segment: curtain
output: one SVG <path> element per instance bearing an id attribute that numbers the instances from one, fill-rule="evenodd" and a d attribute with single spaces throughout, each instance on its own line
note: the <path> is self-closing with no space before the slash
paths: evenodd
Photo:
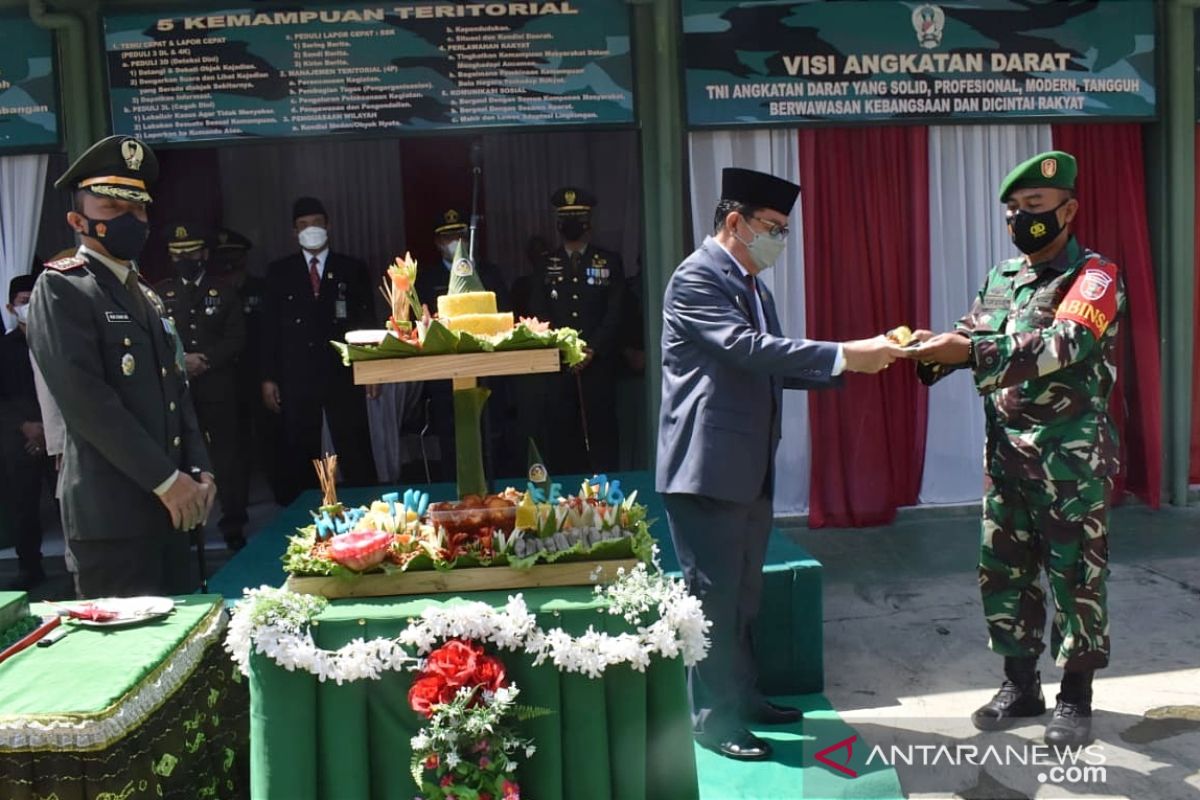
<path id="1" fill-rule="evenodd" d="M 1001 180 L 1015 164 L 1051 148 L 1050 126 L 936 126 L 928 128 L 930 221 L 930 324 L 935 333 L 948 330 L 968 311 L 992 264 L 1019 254 L 1008 235 L 997 193 Z M 926 504 L 976 502 L 981 496 L 983 481 L 984 426 L 982 403 L 968 371 L 958 371 L 937 384 L 928 395 L 930 423 L 925 442 L 925 462 L 919 501 Z"/>
<path id="2" fill-rule="evenodd" d="M 621 254 L 627 276 L 639 274 L 642 239 L 641 173 L 638 136 L 632 131 L 592 132 L 488 134 L 482 137 L 484 206 L 489 211 L 484 232 L 486 245 L 484 253 L 501 268 L 510 284 L 516 277 L 533 272 L 528 255 L 531 237 L 539 237 L 552 248 L 558 240 L 550 197 L 560 186 L 575 185 L 591 191 L 597 200 L 592 213 L 592 242 Z M 468 201 L 470 185 L 465 184 Z"/>
<path id="3" fill-rule="evenodd" d="M 1200 239 L 1195 248 L 1195 272 L 1196 276 L 1194 294 L 1194 330 L 1192 356 L 1191 429 L 1189 483 L 1194 484 L 1200 483 Z M 1200 179 L 1196 184 L 1195 207 L 1195 231 L 1200 231 Z M 1200 164 L 1200 126 L 1196 126 L 1195 157 Z"/>
<path id="4" fill-rule="evenodd" d="M 34 257 L 45 183 L 48 158 L 44 155 L 0 156 L 0 290 L 3 294 L 3 302 L 0 306 L 7 305 L 9 283 L 16 276 L 30 273 Z M 5 309 L 3 316 L 5 330 L 16 326 L 16 321 Z"/>
<path id="5" fill-rule="evenodd" d="M 1122 324 L 1120 368 L 1110 407 L 1121 433 L 1122 467 L 1114 496 L 1119 498 L 1124 487 L 1155 509 L 1160 505 L 1162 447 L 1159 331 L 1156 294 L 1145 201 L 1146 195 L 1141 126 L 1136 124 L 1053 125 L 1054 147 L 1074 154 L 1080 163 L 1077 186 L 1080 209 L 1074 226 L 1081 243 L 1115 261 L 1123 269 L 1127 298 L 1127 315 Z"/>
<path id="6" fill-rule="evenodd" d="M 807 198 L 803 206 L 807 320 L 808 335 L 814 339 L 840 341 L 874 336 L 900 324 L 929 327 L 929 190 L 927 129 L 920 127 L 874 127 L 858 129 L 804 129 L 799 132 L 801 186 Z M 916 503 L 922 475 L 926 425 L 926 393 L 909 364 L 873 376 L 847 375 L 841 391 L 813 392 L 809 398 L 813 469 L 810 502 L 809 527 L 874 525 L 890 523 L 898 506 Z"/>
<path id="7" fill-rule="evenodd" d="M 714 211 L 720 194 L 721 172 L 724 167 L 733 166 L 759 170 L 800 184 L 798 144 L 794 131 L 721 131 L 691 133 L 689 137 L 690 175 L 694 247 L 712 232 Z M 782 413 L 783 438 L 776 457 L 775 510 L 776 515 L 800 515 L 808 512 L 811 465 L 807 392 L 785 392 Z M 805 306 L 804 243 L 802 219 L 803 192 L 792 217 L 792 234 L 777 266 L 763 274 L 764 283 L 773 291 L 784 335 L 800 338 L 805 335 Z"/>

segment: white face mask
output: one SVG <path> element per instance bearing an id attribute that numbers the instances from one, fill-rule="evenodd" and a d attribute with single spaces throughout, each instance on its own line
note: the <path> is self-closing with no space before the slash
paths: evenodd
<path id="1" fill-rule="evenodd" d="M 445 261 L 452 262 L 459 242 L 459 240 L 454 240 L 450 242 L 440 245 L 439 248 Z"/>
<path id="2" fill-rule="evenodd" d="M 14 306 L 14 314 L 20 324 L 27 324 L 28 318 L 29 304 L 23 304 L 21 305 Z"/>
<path id="3" fill-rule="evenodd" d="M 298 237 L 300 245 L 306 249 L 313 250 L 320 250 L 327 243 L 328 235 L 325 228 L 317 226 L 309 226 L 299 232 Z"/>
<path id="4" fill-rule="evenodd" d="M 743 240 L 737 233 L 735 228 L 734 235 L 741 243 L 745 245 L 755 263 L 761 272 L 773 267 L 781 254 L 786 244 L 785 237 L 773 238 L 769 234 L 752 231 L 754 235 L 750 241 Z"/>

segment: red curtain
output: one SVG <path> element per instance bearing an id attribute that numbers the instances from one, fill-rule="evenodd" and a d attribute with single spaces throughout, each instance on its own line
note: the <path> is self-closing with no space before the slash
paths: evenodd
<path id="1" fill-rule="evenodd" d="M 1190 458 L 1189 483 L 1200 483 L 1200 346 L 1194 343 L 1200 343 L 1200 241 L 1196 248 L 1196 261 L 1195 270 L 1196 274 L 1194 306 L 1194 325 L 1192 375 L 1192 394 Z M 1195 199 L 1195 230 L 1200 230 L 1200 181 L 1197 181 Z M 1200 124 L 1196 131 L 1195 155 L 1196 163 L 1200 163 Z"/>
<path id="2" fill-rule="evenodd" d="M 927 133 L 923 127 L 800 130 L 799 139 L 806 277 L 807 336 L 812 339 L 838 341 L 871 337 L 903 323 L 915 328 L 929 325 L 929 222 Z M 901 364 L 875 376 L 847 375 L 843 389 L 809 393 L 812 470 L 809 527 L 889 524 L 898 506 L 916 504 L 923 470 L 927 397 L 910 364 Z"/>
<path id="3" fill-rule="evenodd" d="M 1146 196 L 1141 126 L 1134 124 L 1052 125 L 1054 147 L 1072 153 L 1079 161 L 1077 192 L 1081 207 L 1074 226 L 1081 244 L 1115 261 L 1123 270 L 1127 296 L 1127 317 L 1123 320 L 1118 378 L 1110 406 L 1120 431 L 1123 469 L 1117 481 L 1117 495 L 1126 488 L 1153 508 L 1160 506 L 1162 449 L 1161 382 L 1157 302 L 1145 202 Z"/>

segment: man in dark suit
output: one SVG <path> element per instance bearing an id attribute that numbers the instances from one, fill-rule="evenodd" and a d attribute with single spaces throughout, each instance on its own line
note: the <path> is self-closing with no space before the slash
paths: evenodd
<path id="1" fill-rule="evenodd" d="M 183 533 L 205 522 L 217 490 L 205 446 L 195 415 L 176 336 L 158 296 L 141 282 L 134 260 L 144 247 L 148 230 L 146 207 L 159 169 L 153 152 L 137 139 L 113 135 L 91 146 L 54 185 L 74 192 L 74 210 L 67 214 L 67 222 L 83 242 L 76 256 L 47 264 L 33 291 L 28 327 L 30 347 L 50 391 L 60 408 L 66 429 L 60 484 L 64 530 L 78 566 L 76 585 L 80 597 L 183 593 L 195 588 L 189 575 L 188 540 Z"/>
<path id="2" fill-rule="evenodd" d="M 329 250 L 329 217 L 319 199 L 304 197 L 294 202 L 293 227 L 301 251 L 269 264 L 263 301 L 260 357 L 263 401 L 268 409 L 282 416 L 283 428 L 283 502 L 291 502 L 302 489 L 317 485 L 311 461 L 321 456 L 323 449 L 323 430 L 327 430 L 344 479 L 349 485 L 372 485 L 377 479 L 370 443 L 364 389 L 354 385 L 351 370 L 345 366 L 329 342 L 342 339 L 348 330 L 375 327 L 368 273 L 363 261 Z M 379 387 L 366 387 L 375 396 Z"/>
<path id="3" fill-rule="evenodd" d="M 784 338 L 771 294 L 756 276 L 775 263 L 788 236 L 788 218 L 800 187 L 764 173 L 730 168 L 723 171 L 722 198 L 715 213 L 714 232 L 673 273 L 664 297 L 662 344 L 662 401 L 658 436 L 656 488 L 664 497 L 672 539 L 690 592 L 699 597 L 712 624 L 709 656 L 689 673 L 694 731 L 700 744 L 736 760 L 768 759 L 771 746 L 748 731 L 745 723 L 780 724 L 800 720 L 800 710 L 770 704 L 757 689 L 750 634 L 759 609 L 765 553 L 771 527 L 775 452 L 780 438 L 782 389 L 816 389 L 836 385 L 843 371 L 876 372 L 904 353 L 883 337 L 840 344 Z"/>
<path id="4" fill-rule="evenodd" d="M 156 288 L 178 333 L 185 352 L 185 365 L 197 416 L 217 472 L 223 478 L 219 497 L 222 514 L 219 526 L 228 549 L 235 551 L 245 545 L 243 529 L 247 521 L 247 498 L 243 484 L 237 478 L 237 449 L 239 437 L 234 377 L 236 361 L 245 345 L 243 314 L 240 301 L 234 289 L 222 282 L 209 271 L 209 233 L 203 226 L 187 223 L 176 223 L 168 228 L 168 253 L 174 276 L 159 283 Z"/>
<path id="5" fill-rule="evenodd" d="M 591 210 L 596 201 L 587 190 L 571 186 L 559 188 L 551 198 L 561 242 L 558 248 L 546 255 L 534 273 L 529 306 L 534 315 L 556 328 L 569 327 L 578 331 L 587 344 L 584 361 L 572 369 L 549 377 L 550 389 L 547 395 L 547 440 L 549 466 L 555 473 L 587 473 L 614 470 L 618 468 L 618 437 L 616 383 L 621 356 L 620 335 L 625 278 L 621 255 L 591 243 Z"/>
<path id="6" fill-rule="evenodd" d="M 0 490 L 14 528 L 19 574 L 12 588 L 27 592 L 45 579 L 41 550 L 42 535 L 40 504 L 44 482 L 52 473 L 26 335 L 30 295 L 36 279 L 31 275 L 20 275 L 10 280 L 7 309 L 17 318 L 17 326 L 0 339 L 0 476 L 4 483 Z"/>

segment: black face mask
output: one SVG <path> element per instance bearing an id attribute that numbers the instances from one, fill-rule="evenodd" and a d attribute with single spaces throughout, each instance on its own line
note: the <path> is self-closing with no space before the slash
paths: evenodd
<path id="1" fill-rule="evenodd" d="M 1012 241 L 1020 251 L 1028 255 L 1040 251 L 1049 245 L 1062 231 L 1056 212 L 1069 201 L 1069 198 L 1054 208 L 1040 213 L 1033 213 L 1022 210 L 1007 213 L 1006 217 Z"/>
<path id="2" fill-rule="evenodd" d="M 181 259 L 173 262 L 173 265 L 178 275 L 184 280 L 190 282 L 194 282 L 204 266 L 203 260 L 195 259 Z"/>
<path id="3" fill-rule="evenodd" d="M 567 241 L 580 241 L 590 228 L 590 222 L 583 218 L 568 218 L 560 219 L 557 224 L 557 229 Z"/>
<path id="4" fill-rule="evenodd" d="M 89 224 L 88 235 L 98 240 L 113 258 L 123 261 L 130 261 L 137 257 L 144 247 L 148 234 L 148 223 L 139 219 L 130 211 L 110 219 L 94 219 L 85 216 Z"/>

